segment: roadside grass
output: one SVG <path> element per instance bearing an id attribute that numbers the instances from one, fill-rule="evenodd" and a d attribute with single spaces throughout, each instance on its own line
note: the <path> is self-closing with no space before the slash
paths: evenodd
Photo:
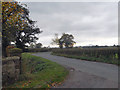
<path id="1" fill-rule="evenodd" d="M 12 85 L 8 86 L 8 88 L 49 88 L 54 87 L 60 84 L 61 84 L 62 80 L 63 82 L 65 78 L 68 74 L 68 71 L 63 67 L 60 65 L 56 63 L 40 57 L 32 55 L 33 54 L 27 53 L 23 53 L 22 56 L 22 72 L 21 70 L 22 74 L 20 76 L 19 81 L 15 83 Z"/>
<path id="2" fill-rule="evenodd" d="M 98 58 L 94 57 L 80 56 L 75 55 L 61 54 L 56 53 L 58 54 L 54 53 L 52 53 L 52 55 L 63 56 L 64 57 L 71 58 L 84 60 L 89 61 L 101 62 L 111 64 L 120 65 L 120 61 L 118 60 L 109 60 L 106 58 Z"/>

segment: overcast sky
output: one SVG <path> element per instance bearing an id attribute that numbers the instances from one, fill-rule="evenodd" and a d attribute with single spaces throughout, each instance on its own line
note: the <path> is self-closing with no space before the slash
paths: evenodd
<path id="1" fill-rule="evenodd" d="M 28 5 L 30 12 L 30 18 L 33 20 L 37 21 L 36 25 L 42 29 L 44 31 L 38 36 L 39 38 L 38 42 L 40 42 L 45 46 L 49 46 L 47 45 L 54 46 L 50 44 L 53 41 L 50 39 L 54 38 L 54 34 L 57 33 L 58 33 L 59 37 L 64 33 L 72 34 L 74 37 L 76 42 L 76 46 L 91 45 L 89 44 L 96 45 L 109 45 L 118 44 L 118 3 L 116 2 L 112 3 L 114 2 L 109 3 L 107 2 L 99 3 L 101 2 L 92 3 L 94 2 L 75 2 L 77 3 L 69 2 L 43 2 L 30 2 L 26 4 Z"/>

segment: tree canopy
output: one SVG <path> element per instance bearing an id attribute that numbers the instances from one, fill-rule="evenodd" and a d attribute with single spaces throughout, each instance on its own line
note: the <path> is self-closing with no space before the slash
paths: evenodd
<path id="1" fill-rule="evenodd" d="M 37 43 L 36 46 L 36 48 L 41 48 L 42 47 L 42 43 Z"/>
<path id="2" fill-rule="evenodd" d="M 69 34 L 71 35 L 63 33 L 62 37 L 59 39 L 59 43 L 60 42 L 67 48 L 72 48 L 73 46 L 76 42 L 72 40 L 74 39 L 73 35 Z"/>
<path id="3" fill-rule="evenodd" d="M 64 45 L 66 48 L 72 48 L 73 46 L 73 45 L 77 42 L 73 41 L 74 37 L 72 34 L 68 34 L 62 33 L 64 34 L 60 37 L 62 38 L 58 38 L 58 34 L 55 34 L 55 36 L 53 40 L 52 38 L 52 43 L 50 44 L 55 44 L 59 45 L 60 48 L 63 48 Z"/>
<path id="4" fill-rule="evenodd" d="M 28 10 L 26 5 L 21 4 L 17 2 L 2 2 L 2 37 L 3 51 L 5 51 L 5 49 L 10 43 L 11 42 L 15 42 L 15 43 L 17 47 L 23 49 L 24 51 L 24 47 L 25 49 L 27 43 L 30 44 L 31 42 L 35 42 L 38 38 L 37 39 L 36 34 L 38 34 L 42 32 L 39 28 L 35 26 L 36 21 L 31 20 L 29 17 L 29 10 Z"/>
<path id="5" fill-rule="evenodd" d="M 53 38 L 51 43 L 52 45 L 55 44 L 59 45 L 59 41 L 58 34 L 56 32 L 54 35 L 54 38 Z"/>

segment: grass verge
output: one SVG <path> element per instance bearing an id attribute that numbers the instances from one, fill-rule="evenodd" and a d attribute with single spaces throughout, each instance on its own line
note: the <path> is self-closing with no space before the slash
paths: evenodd
<path id="1" fill-rule="evenodd" d="M 110 60 L 103 58 L 98 58 L 92 57 L 82 56 L 70 55 L 64 54 L 60 54 L 52 53 L 52 55 L 63 56 L 64 57 L 78 59 L 90 61 L 101 62 L 111 64 L 120 65 L 120 61 L 116 60 Z"/>
<path id="2" fill-rule="evenodd" d="M 68 74 L 68 72 L 65 68 L 58 64 L 54 62 L 52 62 L 46 59 L 36 56 L 34 56 L 29 53 L 23 53 L 22 56 L 22 75 L 21 73 L 19 81 L 13 84 L 14 85 L 7 86 L 10 88 L 49 88 L 54 87 L 60 84 L 61 84 L 62 80 L 63 82 L 65 78 Z"/>

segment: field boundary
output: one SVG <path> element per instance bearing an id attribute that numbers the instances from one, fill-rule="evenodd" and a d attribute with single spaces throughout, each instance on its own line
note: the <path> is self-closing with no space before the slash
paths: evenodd
<path id="1" fill-rule="evenodd" d="M 52 52 L 51 54 L 53 55 L 60 56 L 68 58 L 72 58 L 80 60 L 84 60 L 88 61 L 99 62 L 105 63 L 112 64 L 120 66 L 120 61 L 118 60 L 112 61 L 114 60 L 108 60 L 99 58 L 91 57 L 80 56 L 74 55 L 63 54 L 55 53 Z"/>

